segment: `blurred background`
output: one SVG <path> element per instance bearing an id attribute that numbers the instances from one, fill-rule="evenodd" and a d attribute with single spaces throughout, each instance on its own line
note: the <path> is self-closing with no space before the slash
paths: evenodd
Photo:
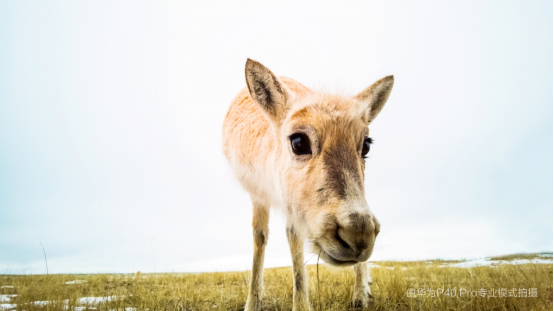
<path id="1" fill-rule="evenodd" d="M 222 2 L 209 3 L 130 1 L 0 1 L 0 273 L 45 273 L 42 243 L 45 247 L 50 273 L 137 272 L 180 272 L 250 270 L 252 254 L 251 207 L 249 197 L 234 178 L 222 154 L 221 126 L 231 100 L 245 86 L 244 69 L 246 58 L 257 59 L 278 75 L 291 77 L 314 89 L 353 95 L 386 75 L 395 74 L 395 86 L 387 105 L 370 128 L 374 141 L 366 169 L 367 201 L 383 226 L 371 260 L 462 259 L 523 252 L 552 251 L 553 189 L 553 42 L 552 1 L 402 1 L 321 2 Z M 283 214 L 272 213 L 265 267 L 291 265 Z"/>

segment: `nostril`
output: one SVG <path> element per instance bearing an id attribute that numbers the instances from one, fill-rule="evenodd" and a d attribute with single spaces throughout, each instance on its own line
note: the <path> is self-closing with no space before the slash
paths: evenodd
<path id="1" fill-rule="evenodd" d="M 335 238 L 343 247 L 347 249 L 351 249 L 351 247 L 345 240 L 340 237 L 338 229 L 337 230 L 335 236 Z"/>

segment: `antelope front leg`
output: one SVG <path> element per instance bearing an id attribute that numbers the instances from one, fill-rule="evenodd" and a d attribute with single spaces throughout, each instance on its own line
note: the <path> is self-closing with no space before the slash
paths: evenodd
<path id="1" fill-rule="evenodd" d="M 304 244 L 303 238 L 299 236 L 292 225 L 287 226 L 287 236 L 291 252 L 293 266 L 292 264 L 293 282 L 293 311 L 305 311 L 310 310 L 308 291 L 308 279 L 304 263 L 303 248 Z"/>
<path id="2" fill-rule="evenodd" d="M 260 311 L 262 308 L 263 282 L 263 267 L 265 247 L 267 243 L 268 233 L 268 226 L 269 210 L 268 206 L 264 206 L 255 202 L 253 204 L 253 221 L 254 253 L 251 278 L 248 297 L 246 302 L 245 311 Z"/>
<path id="3" fill-rule="evenodd" d="M 371 304 L 372 300 L 370 285 L 372 282 L 368 269 L 367 262 L 360 262 L 354 266 L 355 273 L 356 275 L 352 301 L 355 307 L 367 307 Z"/>

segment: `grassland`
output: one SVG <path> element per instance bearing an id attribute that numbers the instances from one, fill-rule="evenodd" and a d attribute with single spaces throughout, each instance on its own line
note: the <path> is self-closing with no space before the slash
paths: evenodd
<path id="1" fill-rule="evenodd" d="M 0 275 L 1 309 L 8 310 L 152 310 L 242 310 L 246 299 L 250 272 L 237 272 L 188 274 L 180 273 L 149 274 L 37 275 Z M 374 305 L 369 310 L 553 310 L 553 264 L 524 263 L 520 264 L 509 264 L 511 260 L 534 258 L 538 255 L 526 255 L 518 254 L 495 259 L 509 261 L 488 266 L 468 267 L 456 267 L 457 262 L 434 261 L 390 262 L 374 262 L 372 269 Z M 315 266 L 308 266 L 312 310 L 361 310 L 350 307 L 354 275 L 352 269 L 338 269 L 319 264 L 319 283 Z M 292 280 L 290 267 L 265 269 L 264 310 L 292 310 Z M 490 289 L 505 289 L 508 293 L 514 289 L 517 296 L 524 294 L 528 297 L 490 297 Z M 536 287 L 536 297 L 529 297 L 533 295 Z M 416 297 L 407 297 L 413 293 Z"/>

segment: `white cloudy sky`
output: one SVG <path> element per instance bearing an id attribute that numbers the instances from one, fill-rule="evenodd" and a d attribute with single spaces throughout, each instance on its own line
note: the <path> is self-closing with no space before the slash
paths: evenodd
<path id="1" fill-rule="evenodd" d="M 395 87 L 386 107 L 371 127 L 371 136 L 375 139 L 366 173 L 367 200 L 383 226 L 372 259 L 467 258 L 510 253 L 552 250 L 553 170 L 553 62 L 552 1 L 412 1 L 311 2 L 280 4 L 276 2 L 209 3 L 204 6 L 179 2 L 109 1 L 1 1 L 0 6 L 0 273 L 44 273 L 41 243 L 46 247 L 50 272 L 209 271 L 250 268 L 252 252 L 250 199 L 233 178 L 221 151 L 221 125 L 230 101 L 244 85 L 244 64 L 247 57 L 260 61 L 277 74 L 294 78 L 311 87 L 354 94 L 385 75 L 395 74 Z M 282 215 L 272 214 L 265 266 L 290 265 Z"/>

